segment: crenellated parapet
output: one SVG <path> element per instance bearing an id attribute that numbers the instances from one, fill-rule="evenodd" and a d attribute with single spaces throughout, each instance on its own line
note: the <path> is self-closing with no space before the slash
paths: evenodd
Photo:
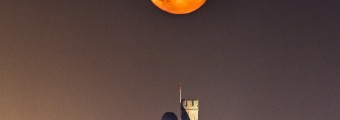
<path id="1" fill-rule="evenodd" d="M 182 120 L 198 120 L 199 103 L 199 100 L 197 99 L 182 99 L 181 104 L 181 116 Z"/>

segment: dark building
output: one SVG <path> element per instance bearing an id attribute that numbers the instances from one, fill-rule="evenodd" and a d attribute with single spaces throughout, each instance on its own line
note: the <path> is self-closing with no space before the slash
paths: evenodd
<path id="1" fill-rule="evenodd" d="M 166 112 L 162 117 L 162 119 L 160 120 L 178 120 L 176 115 L 174 114 L 176 113 L 170 112 Z"/>

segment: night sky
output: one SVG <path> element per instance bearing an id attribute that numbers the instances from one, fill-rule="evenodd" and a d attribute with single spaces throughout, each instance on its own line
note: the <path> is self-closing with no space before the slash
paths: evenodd
<path id="1" fill-rule="evenodd" d="M 183 82 L 183 98 L 196 98 L 200 100 L 199 120 L 340 120 L 340 2 L 336 0 L 331 1 L 321 0 L 208 0 L 203 7 L 191 14 L 185 15 L 174 15 L 161 11 L 148 0 L 4 0 L 0 0 L 0 120 L 160 120 L 165 111 L 178 113 L 179 105 L 177 82 Z"/>

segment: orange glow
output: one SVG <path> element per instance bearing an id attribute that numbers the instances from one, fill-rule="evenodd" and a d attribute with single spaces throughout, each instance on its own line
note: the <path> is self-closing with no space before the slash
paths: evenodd
<path id="1" fill-rule="evenodd" d="M 187 14 L 192 12 L 196 10 L 202 6 L 206 1 L 207 0 L 151 0 L 154 5 L 155 5 L 162 10 L 173 14 Z"/>

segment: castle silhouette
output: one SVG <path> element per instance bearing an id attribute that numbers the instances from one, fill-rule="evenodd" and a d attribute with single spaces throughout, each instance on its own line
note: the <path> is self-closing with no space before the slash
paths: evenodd
<path id="1" fill-rule="evenodd" d="M 180 120 L 198 120 L 199 103 L 198 99 L 182 99 L 181 102 L 180 108 L 181 118 Z M 161 120 L 178 120 L 176 114 L 172 112 L 166 112 L 163 116 Z"/>
<path id="2" fill-rule="evenodd" d="M 197 99 L 181 99 L 181 83 L 179 84 L 180 102 L 180 120 L 198 120 L 199 102 L 199 100 Z M 162 119 L 160 120 L 178 120 L 176 114 L 172 112 L 166 112 L 162 117 Z"/>

